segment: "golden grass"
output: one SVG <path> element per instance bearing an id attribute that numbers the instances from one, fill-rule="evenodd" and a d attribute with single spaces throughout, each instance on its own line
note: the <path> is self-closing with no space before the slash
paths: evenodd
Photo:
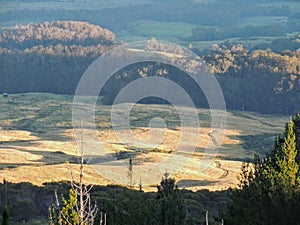
<path id="1" fill-rule="evenodd" d="M 245 135 L 276 134 L 281 132 L 287 118 L 281 116 L 261 115 L 249 112 L 227 112 L 227 130 L 205 128 L 209 123 L 210 110 L 198 109 L 201 128 L 188 127 L 187 129 L 179 127 L 178 117 L 173 107 L 164 105 L 137 105 L 132 110 L 130 117 L 132 125 L 130 130 L 116 131 L 111 128 L 110 117 L 111 106 L 98 105 L 97 110 L 97 139 L 95 143 L 89 142 L 91 130 L 83 129 L 89 149 L 87 153 L 93 160 L 93 157 L 107 160 L 107 155 L 115 157 L 112 162 L 107 161 L 99 165 L 88 166 L 85 170 L 85 183 L 105 185 L 115 183 L 124 185 L 129 184 L 128 171 L 128 157 L 133 156 L 133 182 L 137 187 L 141 180 L 145 190 L 153 190 L 166 170 L 177 180 L 180 187 L 195 190 L 201 189 L 220 190 L 235 186 L 237 182 L 237 177 L 240 171 L 241 161 L 247 157 L 252 157 L 253 151 L 244 148 L 244 142 L 242 138 Z M 74 177 L 78 177 L 79 166 L 77 160 L 79 153 L 79 148 L 75 140 L 75 135 L 71 125 L 71 115 L 72 97 L 48 94 L 11 95 L 8 99 L 0 99 L 0 106 L 3 110 L 0 120 L 0 179 L 4 178 L 11 182 L 30 182 L 37 185 L 41 185 L 45 182 L 71 180 L 71 170 Z M 168 128 L 147 128 L 150 118 L 160 117 L 165 120 Z M 224 132 L 222 145 L 218 152 L 209 151 L 213 145 L 213 136 L 217 141 L 221 141 L 217 136 Z M 195 152 L 187 151 L 194 146 Z M 181 139 L 182 148 L 177 149 Z M 164 165 L 164 163 L 171 159 L 170 164 Z M 181 132 L 185 132 L 184 137 L 181 136 Z M 205 169 L 200 165 L 207 165 Z M 261 143 L 253 143 L 257 146 Z"/>

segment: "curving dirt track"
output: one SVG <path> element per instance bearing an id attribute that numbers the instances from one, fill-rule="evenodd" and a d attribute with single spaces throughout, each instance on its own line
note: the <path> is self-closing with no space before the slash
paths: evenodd
<path id="1" fill-rule="evenodd" d="M 221 163 L 219 162 L 221 161 L 215 161 L 216 165 L 217 168 L 223 170 L 224 172 L 221 176 L 216 179 L 223 179 L 227 177 L 229 173 L 229 171 L 227 169 L 223 168 Z"/>

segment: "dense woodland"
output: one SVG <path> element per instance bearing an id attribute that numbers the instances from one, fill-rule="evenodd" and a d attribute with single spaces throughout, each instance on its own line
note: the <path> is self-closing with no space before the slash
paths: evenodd
<path id="1" fill-rule="evenodd" d="M 4 30 L 0 36 L 0 71 L 1 77 L 0 92 L 18 93 L 27 92 L 46 92 L 66 94 L 74 94 L 78 82 L 86 69 L 96 58 L 110 49 L 114 46 L 114 34 L 106 29 L 83 22 L 56 21 L 19 26 L 9 30 Z M 266 113 L 276 113 L 287 114 L 296 113 L 299 108 L 300 88 L 300 34 L 287 38 L 278 38 L 269 44 L 259 45 L 249 49 L 239 43 L 231 42 L 215 44 L 208 50 L 191 49 L 203 59 L 215 74 L 222 88 L 228 109 L 254 111 Z M 114 98 L 120 89 L 128 83 L 140 77 L 151 76 L 164 76 L 178 83 L 185 88 L 193 99 L 196 105 L 200 107 L 207 107 L 207 102 L 201 90 L 182 72 L 170 66 L 153 63 L 141 63 L 136 65 L 132 65 L 117 72 L 102 91 L 104 103 L 112 103 Z"/>

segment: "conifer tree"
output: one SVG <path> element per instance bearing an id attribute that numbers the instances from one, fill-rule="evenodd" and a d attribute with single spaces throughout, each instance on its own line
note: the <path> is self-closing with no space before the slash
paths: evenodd
<path id="1" fill-rule="evenodd" d="M 2 223 L 0 224 L 4 225 L 8 225 L 9 223 L 9 211 L 7 205 L 7 183 L 5 179 L 3 181 L 3 206 L 2 219 Z"/>
<path id="2" fill-rule="evenodd" d="M 0 224 L 4 225 L 8 225 L 9 223 L 9 212 L 7 207 L 6 206 L 3 208 L 2 219 L 2 223 Z"/>
<path id="3" fill-rule="evenodd" d="M 186 218 L 186 208 L 182 198 L 181 197 L 179 192 L 178 187 L 175 183 L 175 179 L 174 178 L 170 178 L 168 173 L 165 173 L 160 184 L 160 185 L 157 186 L 158 192 L 157 196 L 158 200 L 159 210 L 158 216 L 159 224 L 170 225 L 180 225 L 185 224 Z"/>

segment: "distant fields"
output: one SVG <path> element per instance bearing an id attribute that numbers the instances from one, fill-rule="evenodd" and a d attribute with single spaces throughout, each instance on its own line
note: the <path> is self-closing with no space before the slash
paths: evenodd
<path id="1" fill-rule="evenodd" d="M 147 20 L 143 20 L 133 23 L 129 24 L 128 28 L 134 33 L 141 36 L 149 37 L 166 38 L 171 37 L 175 38 L 182 37 L 189 37 L 192 33 L 191 34 L 192 29 L 196 27 L 196 25 L 186 23 L 174 22 L 171 23 L 154 21 Z"/>
<path id="2" fill-rule="evenodd" d="M 271 5 L 284 6 L 286 5 L 290 7 L 293 12 L 300 12 L 300 6 L 299 1 L 285 1 L 283 2 L 274 2 L 270 4 L 260 4 L 263 5 L 267 5 L 265 6 Z"/>
<path id="3" fill-rule="evenodd" d="M 7 1 L 1 1 L 1 5 L 0 12 L 2 12 L 10 10 L 14 10 L 19 9 L 17 10 L 34 9 L 40 10 L 53 9 L 77 10 L 84 9 L 95 9 L 112 8 L 124 6 L 128 5 L 141 4 L 147 3 L 150 1 L 146 0 L 106 0 L 102 1 L 94 0 L 86 0 L 62 1 L 53 1 L 49 0 L 49 1 L 38 2 L 30 1 L 26 2 L 18 1 L 9 1 L 5 0 Z"/>
<path id="4" fill-rule="evenodd" d="M 153 17 L 154 18 L 140 19 L 132 21 L 124 18 L 124 23 L 119 26 L 113 23 L 114 30 L 112 30 L 116 35 L 116 40 L 119 41 L 131 42 L 148 39 L 154 37 L 158 39 L 176 43 L 186 47 L 192 44 L 193 46 L 201 49 L 206 48 L 210 48 L 212 44 L 220 42 L 221 41 L 196 41 L 188 40 L 192 33 L 192 30 L 198 26 L 203 26 L 197 20 L 195 23 L 175 21 L 162 22 Z M 79 15 L 78 20 L 85 20 L 85 14 L 80 15 L 80 10 L 92 10 L 107 9 L 106 13 L 110 13 L 110 9 L 132 6 L 143 4 L 146 8 L 148 3 L 150 5 L 157 4 L 159 8 L 159 1 L 144 0 L 140 1 L 136 0 L 126 0 L 122 1 L 118 0 L 106 1 L 89 0 L 51 1 L 35 2 L 9 1 L 1 1 L 0 14 L 12 10 L 12 11 L 19 10 L 21 14 L 23 10 L 37 10 L 35 11 L 43 10 L 56 12 L 58 10 L 64 10 Z M 288 16 L 264 16 L 262 17 L 254 16 L 238 19 L 230 26 L 245 26 L 250 25 L 254 26 L 280 23 L 282 24 L 286 24 L 288 20 Z M 17 20 L 14 18 L 8 21 L 0 21 L 0 29 L 13 27 L 16 24 L 24 24 L 49 20 L 53 20 L 53 17 L 46 16 L 41 13 L 40 18 L 33 17 L 31 18 L 26 17 Z M 253 46 L 257 44 L 268 43 L 273 40 L 273 37 L 253 37 L 249 39 L 230 38 L 225 40 L 232 41 L 237 41 L 249 46 Z M 283 6 L 287 5 L 291 8 L 293 12 L 300 12 L 300 4 L 297 2 L 277 2 L 271 4 L 274 5 Z M 201 3 L 214 2 L 218 2 L 218 0 L 194 0 L 194 2 Z M 110 29 L 110 27 L 102 23 L 102 21 L 96 21 L 96 23 L 102 25 L 106 28 Z M 63 12 L 54 15 L 58 17 L 64 17 Z M 266 6 L 267 4 L 259 4 Z"/>
<path id="5" fill-rule="evenodd" d="M 254 26 L 259 25 L 266 25 L 270 24 L 283 23 L 287 22 L 288 18 L 287 17 L 283 17 L 272 16 L 268 17 L 251 17 L 241 18 L 237 23 L 238 26 L 245 26 L 250 25 Z"/>

